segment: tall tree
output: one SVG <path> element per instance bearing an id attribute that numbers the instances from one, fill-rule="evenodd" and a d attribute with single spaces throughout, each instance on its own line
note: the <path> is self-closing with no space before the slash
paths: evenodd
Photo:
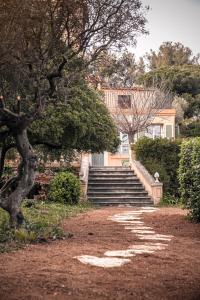
<path id="1" fill-rule="evenodd" d="M 24 218 L 21 209 L 21 202 L 30 190 L 34 183 L 37 158 L 30 143 L 28 131 L 33 122 L 45 115 L 45 111 L 50 104 L 61 106 L 60 97 L 65 94 L 67 99 L 71 83 L 74 79 L 75 75 L 85 69 L 87 65 L 98 57 L 102 51 L 108 48 L 123 48 L 130 43 L 135 43 L 136 34 L 145 32 L 145 25 L 144 10 L 140 0 L 30 0 L 1 0 L 0 6 L 0 90 L 2 95 L 0 99 L 0 119 L 1 141 L 11 139 L 15 146 L 21 158 L 17 176 L 9 180 L 0 190 L 0 206 L 9 213 L 12 226 L 17 226 L 21 224 Z M 73 63 L 79 58 L 83 59 L 77 64 Z M 1 153 L 1 161 L 5 155 Z"/>
<path id="2" fill-rule="evenodd" d="M 168 87 L 173 92 L 179 95 L 181 95 L 185 93 L 188 93 L 194 96 L 200 93 L 200 65 L 185 65 L 181 66 L 173 66 L 169 67 L 169 66 L 164 67 L 151 71 L 140 77 L 139 82 L 142 83 L 144 82 L 147 86 L 150 86 L 155 82 L 159 83 L 164 81 Z"/>
<path id="3" fill-rule="evenodd" d="M 178 42 L 172 43 L 174 42 L 164 42 L 159 48 L 158 52 L 151 50 L 149 54 L 145 54 L 148 61 L 149 68 L 150 70 L 154 70 L 160 68 L 160 67 L 173 66 L 189 65 L 198 64 L 199 56 L 200 55 L 194 56 L 193 57 L 192 51 L 189 47 L 185 47 L 184 45 Z"/>
<path id="4" fill-rule="evenodd" d="M 106 85 L 114 87 L 132 87 L 136 82 L 139 77 L 145 73 L 145 66 L 143 58 L 139 58 L 139 62 L 137 62 L 134 54 L 130 52 L 126 51 L 119 56 L 115 55 L 112 53 L 105 52 L 100 55 L 99 59 L 91 67 L 90 72 L 96 76 Z"/>

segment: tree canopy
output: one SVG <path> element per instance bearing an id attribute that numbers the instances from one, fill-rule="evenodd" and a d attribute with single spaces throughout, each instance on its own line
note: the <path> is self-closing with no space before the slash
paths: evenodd
<path id="1" fill-rule="evenodd" d="M 188 47 L 186 47 L 182 44 L 178 42 L 164 42 L 159 48 L 158 52 L 151 50 L 150 53 L 146 54 L 146 57 L 148 61 L 149 69 L 152 70 L 158 69 L 162 67 L 171 66 L 176 66 L 189 65 L 198 64 L 199 56 L 200 55 L 194 56 L 193 57 L 192 50 Z"/>
<path id="2" fill-rule="evenodd" d="M 112 54 L 114 53 L 103 52 L 100 56 L 98 60 L 91 66 L 90 72 L 96 76 L 106 85 L 114 87 L 132 87 L 136 82 L 139 77 L 145 73 L 145 65 L 144 61 L 142 57 L 137 62 L 134 54 L 130 52 L 126 51 L 119 56 Z"/>
<path id="3" fill-rule="evenodd" d="M 118 133 L 113 121 L 106 107 L 101 99 L 101 95 L 88 86 L 83 80 L 70 87 L 70 94 L 67 99 L 60 99 L 59 104 L 50 104 L 43 114 L 42 118 L 33 122 L 29 130 L 29 134 L 32 145 L 44 145 L 47 150 L 56 149 L 63 153 L 67 152 L 69 150 L 88 151 L 97 152 L 108 151 L 112 152 L 116 150 L 119 143 Z"/>
<path id="4" fill-rule="evenodd" d="M 171 89 L 171 91 L 179 95 L 181 95 L 185 93 L 188 93 L 194 96 L 200 93 L 200 65 L 185 65 L 181 66 L 174 66 L 168 67 L 170 66 L 163 67 L 147 73 L 144 76 L 140 77 L 140 82 L 144 82 L 148 85 L 150 85 L 154 82 L 161 82 L 159 81 L 165 82 L 167 86 Z"/>

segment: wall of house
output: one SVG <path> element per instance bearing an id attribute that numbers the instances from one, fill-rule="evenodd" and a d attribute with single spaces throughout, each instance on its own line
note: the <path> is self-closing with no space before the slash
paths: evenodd
<path id="1" fill-rule="evenodd" d="M 127 154 L 120 154 L 118 153 L 114 154 L 108 153 L 108 162 L 107 160 L 108 164 L 106 165 L 111 166 L 124 166 L 129 164 L 129 155 Z"/>

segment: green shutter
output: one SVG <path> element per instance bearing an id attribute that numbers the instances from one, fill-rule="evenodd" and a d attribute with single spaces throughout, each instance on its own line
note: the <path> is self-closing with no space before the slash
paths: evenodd
<path id="1" fill-rule="evenodd" d="M 166 125 L 166 137 L 170 139 L 173 137 L 173 133 L 172 135 L 173 131 L 172 125 Z"/>

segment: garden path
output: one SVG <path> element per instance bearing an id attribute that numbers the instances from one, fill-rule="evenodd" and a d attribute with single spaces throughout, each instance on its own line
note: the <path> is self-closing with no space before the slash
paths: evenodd
<path id="1" fill-rule="evenodd" d="M 200 225 L 189 223 L 185 217 L 185 211 L 175 208 L 146 209 L 116 208 L 112 207 L 94 210 L 66 220 L 63 225 L 66 231 L 73 233 L 73 237 L 62 241 L 57 241 L 46 244 L 31 245 L 14 253 L 0 254 L 0 300 L 22 299 L 28 299 L 89 300 L 100 299 L 104 300 L 163 299 L 200 299 L 200 269 L 199 265 L 200 257 Z"/>

